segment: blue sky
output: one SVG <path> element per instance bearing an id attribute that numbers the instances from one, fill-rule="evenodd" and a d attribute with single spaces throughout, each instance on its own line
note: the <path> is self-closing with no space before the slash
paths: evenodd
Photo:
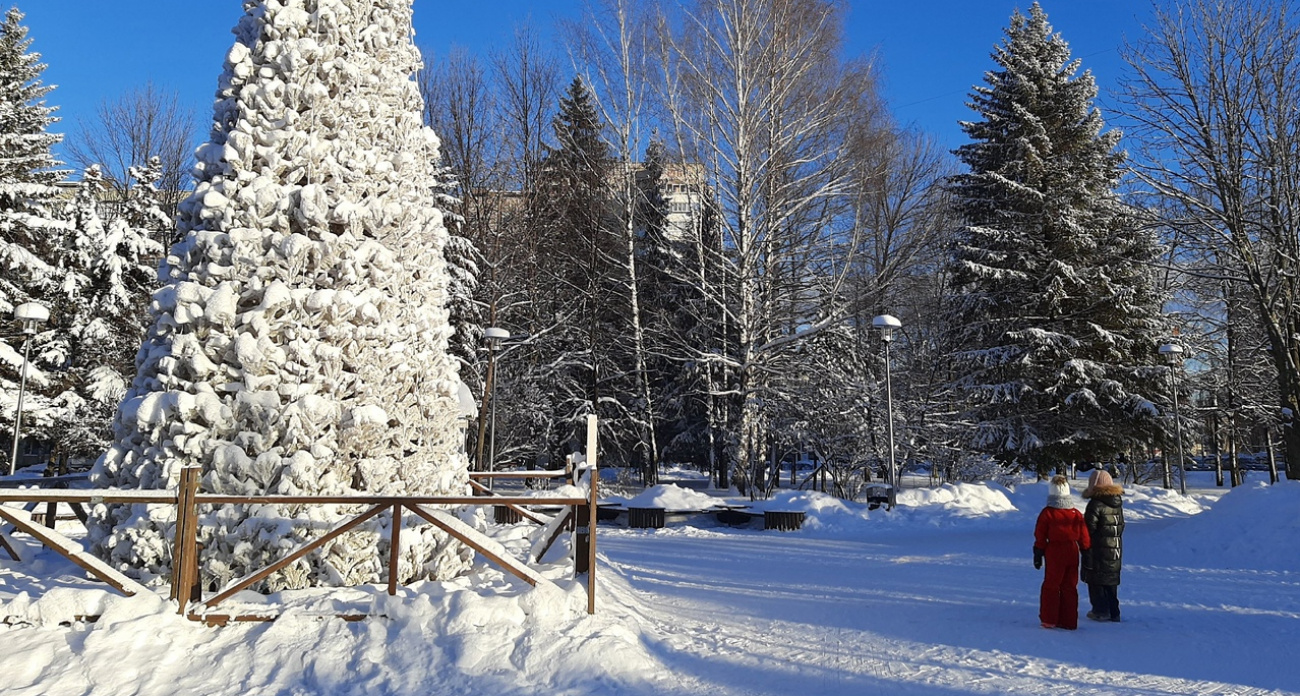
<path id="1" fill-rule="evenodd" d="M 206 125 L 223 57 L 233 39 L 229 31 L 242 13 L 240 0 L 18 0 L 34 43 L 48 65 L 44 82 L 58 86 L 47 101 L 59 107 L 63 122 L 54 130 L 70 133 L 78 119 L 91 118 L 98 104 L 148 82 L 177 92 Z M 898 119 L 932 133 L 949 149 L 964 142 L 956 121 L 971 116 L 964 105 L 966 93 L 992 65 L 989 55 L 1015 7 L 1028 8 L 1028 0 L 932 0 L 907 4 L 891 0 L 849 0 L 846 35 L 851 53 L 874 54 L 881 63 L 885 94 Z M 454 44 L 483 55 L 506 44 L 517 24 L 529 19 L 549 38 L 554 19 L 578 16 L 580 0 L 559 1 L 489 0 L 459 1 L 415 0 L 415 27 L 420 48 L 443 55 Z M 1116 87 L 1124 66 L 1118 50 L 1125 40 L 1138 40 L 1151 8 L 1146 0 L 1046 0 L 1042 3 L 1053 25 L 1096 76 L 1103 89 Z"/>

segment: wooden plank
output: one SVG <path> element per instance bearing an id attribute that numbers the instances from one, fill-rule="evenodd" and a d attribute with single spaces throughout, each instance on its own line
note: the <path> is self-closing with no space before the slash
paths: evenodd
<path id="1" fill-rule="evenodd" d="M 545 525 L 550 521 L 549 517 L 539 515 L 521 506 L 508 503 L 501 503 L 500 500 L 494 500 L 492 504 L 500 504 L 516 512 L 522 517 L 526 518 L 540 525 Z M 499 498 L 501 497 L 492 490 L 474 480 L 470 480 L 470 486 L 484 496 L 489 496 Z M 550 500 L 545 498 L 541 498 L 538 500 Z"/>
<path id="2" fill-rule="evenodd" d="M 333 504 L 363 506 L 367 505 L 390 506 L 395 503 L 406 505 L 428 505 L 451 506 L 509 504 L 526 505 L 563 505 L 586 504 L 586 497 L 568 498 L 564 497 L 512 496 L 493 497 L 489 499 L 482 496 L 245 496 L 205 493 L 199 493 L 196 498 L 197 504 L 253 504 L 298 505 Z"/>
<path id="3" fill-rule="evenodd" d="M 530 558 L 532 562 L 540 562 L 550 548 L 566 530 L 574 515 L 572 507 L 567 507 L 562 513 L 551 520 L 540 532 L 540 536 L 530 550 Z"/>
<path id="4" fill-rule="evenodd" d="M 2 528 L 0 530 L 0 547 L 3 547 L 12 559 L 17 562 L 21 562 L 22 558 L 18 550 L 18 543 L 7 535 Z"/>
<path id="5" fill-rule="evenodd" d="M 27 513 L 30 513 L 33 518 L 36 516 L 35 510 L 38 505 L 38 502 L 30 502 L 23 506 L 22 510 Z M 16 528 L 14 525 L 9 525 L 9 529 L 5 530 L 4 525 L 0 525 L 0 533 L 13 533 Z"/>
<path id="6" fill-rule="evenodd" d="M 27 513 L 7 508 L 0 507 L 0 516 L 20 530 L 30 535 L 80 567 L 111 586 L 127 597 L 152 591 L 84 550 L 80 545 L 50 529 L 34 524 Z"/>
<path id="7" fill-rule="evenodd" d="M 472 548 L 515 576 L 533 586 L 548 581 L 527 565 L 510 556 L 501 544 L 481 533 L 459 519 L 442 510 L 429 510 L 419 506 L 411 506 L 412 511 Z"/>
<path id="8" fill-rule="evenodd" d="M 205 623 L 208 627 L 224 627 L 233 622 L 272 622 L 278 619 L 279 615 L 265 615 L 261 614 L 243 615 L 219 614 L 204 613 L 206 614 L 190 614 L 186 617 L 192 621 Z M 361 614 L 332 614 L 323 616 L 319 618 L 337 618 L 349 622 L 358 622 L 373 618 L 389 618 L 384 614 L 373 615 Z M 297 614 L 300 618 L 307 615 Z"/>
<path id="9" fill-rule="evenodd" d="M 511 504 L 522 505 L 569 505 L 586 503 L 586 498 L 527 496 L 498 496 L 487 502 L 480 496 L 280 496 L 269 495 L 248 496 L 207 493 L 199 493 L 196 497 L 196 504 L 264 504 L 297 505 L 334 504 L 365 506 L 401 504 L 440 505 L 462 505 Z M 53 501 L 68 503 L 94 504 L 101 503 L 137 504 L 176 504 L 177 490 L 135 490 L 111 489 L 71 490 L 19 489 L 15 490 L 0 490 L 0 503 L 47 503 Z"/>
<path id="10" fill-rule="evenodd" d="M 25 502 L 29 501 L 38 503 L 55 501 L 60 502 L 76 502 L 84 504 L 108 503 L 157 504 L 174 504 L 176 499 L 176 490 L 141 490 L 107 489 L 74 490 L 62 489 L 20 489 L 0 490 L 0 503 Z"/>
<path id="11" fill-rule="evenodd" d="M 0 479 L 0 489 L 7 488 L 19 488 L 27 486 L 39 488 L 52 488 L 65 486 L 70 483 L 88 481 L 88 474 L 68 474 L 58 476 L 34 478 L 11 478 Z"/>
<path id="12" fill-rule="evenodd" d="M 202 603 L 203 607 L 211 607 L 266 578 L 276 571 L 286 566 L 325 544 L 377 515 L 388 506 L 376 505 L 360 515 L 338 525 L 322 536 L 314 540 L 273 564 L 242 579 L 234 581 L 216 596 Z"/>
<path id="13" fill-rule="evenodd" d="M 169 594 L 169 599 L 174 600 L 178 599 L 182 583 L 181 570 L 183 566 L 184 548 L 184 536 L 182 528 L 186 517 L 183 511 L 183 505 L 185 500 L 184 487 L 186 472 L 182 468 L 181 485 L 177 492 L 175 523 L 173 537 L 171 583 Z"/>
<path id="14" fill-rule="evenodd" d="M 515 470 L 511 471 L 481 472 L 470 472 L 470 476 L 471 480 L 478 479 L 508 479 L 531 478 L 561 478 L 566 476 L 566 472 L 562 470 Z"/>

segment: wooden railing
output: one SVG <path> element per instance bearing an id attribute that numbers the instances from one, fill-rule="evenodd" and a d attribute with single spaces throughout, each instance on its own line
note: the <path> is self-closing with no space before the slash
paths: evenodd
<path id="1" fill-rule="evenodd" d="M 111 489 L 67 490 L 30 489 L 0 490 L 0 519 L 38 540 L 126 596 L 152 591 L 94 556 L 54 530 L 56 505 L 63 504 L 75 507 L 100 504 L 176 505 L 176 514 L 170 599 L 177 601 L 179 614 L 214 625 L 232 621 L 273 620 L 274 616 L 221 614 L 214 610 L 218 604 L 255 585 L 341 535 L 389 511 L 390 550 L 387 564 L 387 594 L 396 595 L 398 584 L 398 559 L 404 514 L 408 512 L 461 541 L 498 566 L 533 586 L 547 581 L 528 564 L 538 562 L 564 531 L 574 530 L 574 573 L 587 575 L 588 613 L 595 613 L 595 576 L 598 473 L 594 464 L 595 428 L 593 416 L 588 431 L 588 462 L 574 472 L 579 476 L 585 472 L 588 486 L 583 497 L 553 497 L 486 495 L 462 496 L 326 496 L 229 495 L 198 492 L 200 467 L 185 467 L 177 490 L 127 490 Z M 277 561 L 229 584 L 205 600 L 200 581 L 199 507 L 227 504 L 320 505 L 350 505 L 365 510 L 340 522 L 323 535 L 310 540 Z M 501 545 L 440 507 L 506 505 L 543 528 L 527 559 L 522 560 L 509 555 Z M 562 471 L 470 473 L 473 489 L 492 493 L 477 480 L 513 478 L 561 478 L 570 475 Z M 43 503 L 47 505 L 46 525 L 37 524 L 27 511 L 4 506 L 8 503 L 26 503 L 29 510 Z M 0 528 L 0 545 L 16 560 L 20 560 L 19 547 Z M 528 507 L 561 506 L 562 512 L 549 520 Z"/>

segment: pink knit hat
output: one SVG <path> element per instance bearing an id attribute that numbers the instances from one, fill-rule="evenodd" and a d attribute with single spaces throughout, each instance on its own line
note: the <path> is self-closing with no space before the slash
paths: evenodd
<path id="1" fill-rule="evenodd" d="M 1098 468 L 1091 473 L 1088 480 L 1088 484 L 1084 493 L 1090 493 L 1098 488 L 1108 487 L 1113 485 L 1113 480 L 1110 474 L 1103 469 Z"/>

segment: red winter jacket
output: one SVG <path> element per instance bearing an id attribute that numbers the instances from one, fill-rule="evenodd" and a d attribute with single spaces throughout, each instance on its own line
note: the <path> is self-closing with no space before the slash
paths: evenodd
<path id="1" fill-rule="evenodd" d="M 1090 537 L 1082 514 L 1074 508 L 1062 508 L 1048 507 L 1043 509 L 1038 517 L 1035 532 L 1035 548 L 1043 549 L 1048 563 L 1078 563 L 1080 551 L 1090 549 Z"/>

